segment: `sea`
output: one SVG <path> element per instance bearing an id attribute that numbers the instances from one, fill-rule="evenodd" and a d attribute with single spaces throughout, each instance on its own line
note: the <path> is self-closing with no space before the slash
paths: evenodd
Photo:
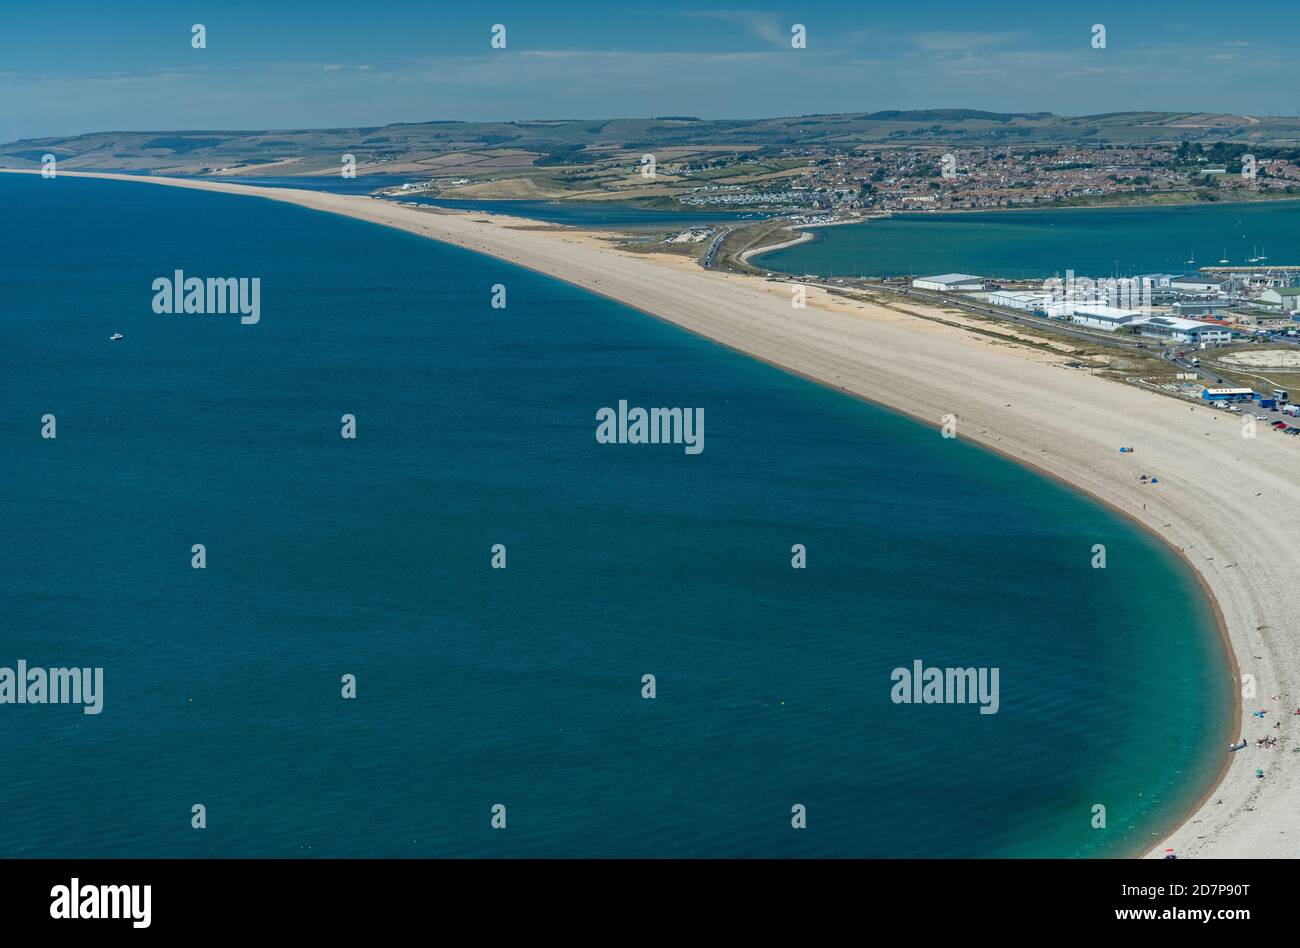
<path id="1" fill-rule="evenodd" d="M 775 271 L 826 276 L 900 276 L 958 272 L 1010 279 L 1064 278 L 1068 271 L 1093 278 L 1196 271 L 1203 266 L 1300 266 L 1300 201 L 1270 200 L 1250 203 L 1219 203 L 1181 206 L 1110 208 L 1037 209 L 901 215 L 863 223 L 809 229 L 816 239 L 756 257 L 752 261 Z"/>
<path id="2" fill-rule="evenodd" d="M 0 483 L 0 666 L 103 668 L 102 712 L 71 705 L 0 703 L 0 857 L 1075 857 L 1132 855 L 1157 842 L 1210 787 L 1226 750 L 1233 684 L 1209 602 L 1186 565 L 1154 538 L 1091 499 L 959 437 L 793 376 L 552 278 L 407 233 L 258 198 L 114 181 L 0 175 Z M 185 276 L 260 278 L 261 318 L 153 312 L 155 278 Z M 704 447 L 598 442 L 596 414 L 619 403 L 704 410 Z M 896 704 L 894 670 L 927 667 L 997 670 L 997 713 L 971 703 Z"/>

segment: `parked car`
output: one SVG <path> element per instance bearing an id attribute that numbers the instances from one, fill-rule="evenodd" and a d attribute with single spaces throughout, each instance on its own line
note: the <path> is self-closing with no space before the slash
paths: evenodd
<path id="1" fill-rule="evenodd" d="M 1272 423 L 1271 427 L 1277 430 L 1285 430 L 1288 426 L 1283 422 L 1278 421 Z"/>

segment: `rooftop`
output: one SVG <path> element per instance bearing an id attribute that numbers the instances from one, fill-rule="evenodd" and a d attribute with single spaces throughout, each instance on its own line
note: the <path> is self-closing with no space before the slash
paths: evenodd
<path id="1" fill-rule="evenodd" d="M 1156 316 L 1148 320 L 1149 323 L 1174 329 L 1185 330 L 1194 330 L 1217 329 L 1221 327 L 1210 323 L 1195 320 L 1169 316 Z"/>
<path id="2" fill-rule="evenodd" d="M 1090 318 L 1123 321 L 1142 317 L 1148 315 L 1142 312 L 1104 305 L 1075 305 L 1073 313 L 1077 316 L 1081 315 Z"/>
<path id="3" fill-rule="evenodd" d="M 917 279 L 928 282 L 949 283 L 974 282 L 981 282 L 982 278 L 974 275 L 957 273 L 941 274 L 943 275 L 918 277 Z"/>
<path id="4" fill-rule="evenodd" d="M 1175 276 L 1171 278 L 1171 282 L 1201 283 L 1218 284 L 1229 282 L 1227 279 L 1199 273 L 1192 273 Z"/>

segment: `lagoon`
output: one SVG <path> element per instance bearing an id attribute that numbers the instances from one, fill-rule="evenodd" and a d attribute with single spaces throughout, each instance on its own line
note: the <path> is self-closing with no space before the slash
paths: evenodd
<path id="1" fill-rule="evenodd" d="M 1071 271 L 1089 277 L 1128 276 L 1158 272 L 1181 273 L 1227 259 L 1233 266 L 1247 266 L 1251 257 L 1266 255 L 1274 265 L 1300 266 L 1300 201 L 1280 200 L 1250 203 L 1124 208 L 1018 210 L 938 214 L 909 214 L 872 222 L 809 229 L 816 239 L 753 258 L 757 265 L 790 273 L 829 276 L 903 276 L 958 272 L 1010 279 L 1045 279 Z"/>

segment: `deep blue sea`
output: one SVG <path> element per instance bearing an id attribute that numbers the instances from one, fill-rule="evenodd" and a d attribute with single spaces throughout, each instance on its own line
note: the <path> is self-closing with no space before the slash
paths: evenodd
<path id="1" fill-rule="evenodd" d="M 1205 790 L 1223 754 L 1232 685 L 1207 602 L 1186 567 L 1150 537 L 1092 501 L 961 439 L 804 381 L 550 278 L 405 233 L 264 200 L 131 183 L 0 175 L 0 525 L 0 666 L 103 666 L 106 692 L 99 716 L 65 705 L 0 705 L 0 856 L 1088 856 L 1140 850 Z M 704 408 L 706 449 L 596 443 L 595 412 L 618 402 Z M 261 321 L 152 312 L 154 278 L 185 274 L 261 278 Z M 998 667 L 1001 709 L 891 703 L 891 671 L 919 659 L 930 666 Z M 808 568 L 791 569 L 791 545 L 806 544 Z M 356 415 L 357 439 L 339 437 L 342 414 Z M 507 569 L 490 568 L 491 546 L 507 546 Z M 194 543 L 207 545 L 207 569 L 190 568 Z M 57 416 L 57 440 L 40 437 L 44 414 Z M 1096 543 L 1107 546 L 1108 569 L 1090 568 Z M 207 829 L 191 829 L 192 805 L 206 806 Z M 507 308 L 489 306 L 495 283 L 508 287 Z M 357 698 L 341 698 L 342 675 L 356 675 Z M 492 805 L 506 806 L 507 828 L 491 829 Z M 807 829 L 790 828 L 795 804 L 807 807 Z M 657 698 L 641 698 L 644 674 L 656 675 Z M 1106 807 L 1107 828 L 1091 828 L 1096 804 Z"/>

